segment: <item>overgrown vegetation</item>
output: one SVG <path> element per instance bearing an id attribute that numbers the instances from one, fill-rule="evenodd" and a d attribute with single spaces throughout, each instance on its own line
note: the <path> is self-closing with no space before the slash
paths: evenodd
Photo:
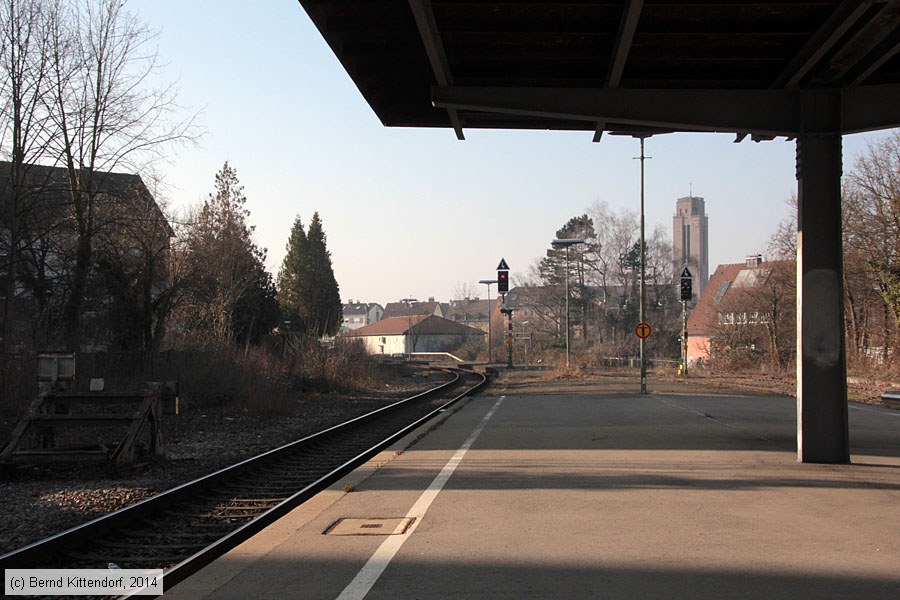
<path id="1" fill-rule="evenodd" d="M 633 212 L 615 212 L 599 203 L 584 214 L 572 218 L 556 231 L 556 238 L 581 238 L 585 243 L 569 246 L 567 272 L 564 249 L 550 248 L 508 298 L 514 308 L 515 364 L 525 364 L 524 345 L 529 343 L 531 364 L 558 365 L 565 349 L 565 280 L 569 282 L 570 305 L 568 317 L 573 369 L 619 365 L 638 355 L 638 342 L 633 330 L 637 320 L 639 300 L 639 224 Z M 845 332 L 849 371 L 855 375 L 900 379 L 898 348 L 900 341 L 900 131 L 894 131 L 856 159 L 854 168 L 844 177 L 843 222 Z M 796 198 L 789 199 L 792 215 L 777 225 L 768 247 L 769 257 L 750 285 L 731 290 L 719 308 L 720 323 L 712 340 L 710 358 L 693 369 L 711 368 L 715 372 L 764 372 L 792 378 L 796 362 Z M 677 299 L 671 246 L 659 227 L 647 238 L 646 316 L 655 329 L 646 346 L 650 360 L 678 362 L 681 309 Z M 495 312 L 492 318 L 494 360 L 503 363 L 507 354 L 507 318 Z"/>
<path id="2" fill-rule="evenodd" d="M 372 388 L 378 376 L 377 365 L 358 343 L 340 343 L 328 348 L 309 338 L 284 339 L 279 336 L 270 336 L 264 344 L 239 346 L 235 344 L 225 344 L 219 347 L 183 347 L 157 353 L 83 353 L 78 356 L 76 390 L 87 391 L 90 378 L 103 378 L 106 391 L 140 391 L 148 381 L 178 381 L 183 411 L 238 411 L 253 414 L 292 415 L 301 396 L 319 393 L 352 393 Z M 7 371 L 13 375 L 4 379 L 0 388 L 0 414 L 20 417 L 37 393 L 35 359 L 23 356 L 7 360 Z"/>
<path id="3" fill-rule="evenodd" d="M 341 321 L 341 304 L 320 217 L 314 213 L 308 233 L 297 223 L 303 238 L 283 268 L 282 292 L 293 286 L 301 303 L 279 306 L 275 284 L 265 265 L 266 249 L 255 244 L 244 192 L 235 168 L 227 162 L 215 176 L 213 190 L 203 204 L 176 218 L 165 212 L 154 196 L 157 181 L 143 181 L 159 159 L 170 159 L 173 143 L 193 142 L 199 135 L 192 116 L 181 118 L 174 85 L 155 86 L 159 72 L 153 33 L 119 0 L 6 0 L 0 3 L 0 338 L 0 392 L 6 412 L 18 412 L 35 395 L 34 355 L 40 351 L 77 351 L 78 377 L 83 382 L 92 377 L 114 378 L 134 390 L 149 380 L 179 379 L 189 401 L 207 405 L 239 403 L 266 412 L 281 412 L 303 391 L 360 387 L 371 375 L 371 364 L 357 345 L 320 346 L 318 336 L 334 334 Z M 269 343 L 275 330 L 279 330 L 285 343 Z"/>
<path id="4" fill-rule="evenodd" d="M 878 375 L 885 379 L 900 378 L 898 347 L 900 338 L 900 256 L 900 130 L 869 146 L 867 152 L 857 157 L 853 169 L 845 176 L 842 197 L 842 219 L 844 267 L 844 318 L 848 369 L 851 373 L 865 376 Z M 762 278 L 755 287 L 745 289 L 721 309 L 723 313 L 756 317 L 720 326 L 712 348 L 712 366 L 718 369 L 743 369 L 759 371 L 761 367 L 790 374 L 794 371 L 796 347 L 796 197 L 788 202 L 792 215 L 780 223 L 770 241 L 768 253 L 776 259 L 768 263 Z"/>

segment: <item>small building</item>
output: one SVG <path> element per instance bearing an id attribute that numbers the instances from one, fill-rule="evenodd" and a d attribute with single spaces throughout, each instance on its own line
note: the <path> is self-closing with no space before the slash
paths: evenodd
<path id="1" fill-rule="evenodd" d="M 384 309 L 380 304 L 375 303 L 355 302 L 350 299 L 348 303 L 343 305 L 341 332 L 345 333 L 382 320 Z"/>
<path id="2" fill-rule="evenodd" d="M 475 328 L 466 326 L 435 315 L 411 315 L 385 318 L 378 322 L 350 331 L 346 337 L 361 339 L 370 354 L 384 355 L 405 354 L 412 352 L 447 352 L 455 350 L 468 341 L 474 338 L 483 343 L 485 332 Z"/>
<path id="3" fill-rule="evenodd" d="M 492 300 L 475 298 L 473 299 L 451 300 L 446 318 L 458 323 L 480 329 L 487 332 L 494 306 L 498 303 L 498 299 Z"/>
<path id="4" fill-rule="evenodd" d="M 404 302 L 388 302 L 384 308 L 383 318 L 415 316 L 420 315 L 434 315 L 445 318 L 447 317 L 448 309 L 448 305 L 438 302 L 431 296 L 427 301 L 420 301 L 412 302 L 408 305 Z"/>

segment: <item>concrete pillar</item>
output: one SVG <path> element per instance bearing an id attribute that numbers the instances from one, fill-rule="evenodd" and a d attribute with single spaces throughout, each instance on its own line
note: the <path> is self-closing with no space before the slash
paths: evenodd
<path id="1" fill-rule="evenodd" d="M 797 139 L 798 215 L 797 264 L 797 380 L 798 432 L 798 460 L 802 462 L 825 463 L 845 463 L 850 461 L 843 300 L 841 192 L 841 137 L 838 132 L 819 135 L 803 135 Z"/>

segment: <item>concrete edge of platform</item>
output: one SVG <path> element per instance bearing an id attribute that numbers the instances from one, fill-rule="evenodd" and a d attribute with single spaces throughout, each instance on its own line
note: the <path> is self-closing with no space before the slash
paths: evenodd
<path id="1" fill-rule="evenodd" d="M 284 517 L 228 552 L 225 556 L 244 557 L 261 556 L 284 542 L 297 530 L 305 526 L 388 464 L 441 425 L 451 416 L 471 401 L 475 396 L 467 396 L 445 411 L 439 413 L 383 450 L 330 486 L 294 509 Z M 232 563 L 227 566 L 221 557 L 172 589 L 179 600 L 198 599 L 205 598 L 252 566 L 252 560 L 240 561 L 241 567 L 236 569 Z M 167 589 L 166 596 L 171 597 Z"/>

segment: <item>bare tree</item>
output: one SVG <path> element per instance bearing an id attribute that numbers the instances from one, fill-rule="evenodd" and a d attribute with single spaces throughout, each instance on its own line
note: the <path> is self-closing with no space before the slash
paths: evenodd
<path id="1" fill-rule="evenodd" d="M 797 196 L 794 192 L 786 202 L 789 209 L 789 215 L 781 220 L 777 226 L 775 233 L 770 237 L 767 248 L 769 255 L 779 260 L 795 260 L 797 255 L 797 215 L 798 201 Z"/>
<path id="2" fill-rule="evenodd" d="M 159 158 L 172 143 L 195 139 L 194 117 L 178 120 L 175 87 L 153 88 L 151 80 L 159 68 L 154 33 L 124 8 L 122 0 L 78 0 L 70 5 L 60 6 L 52 23 L 50 76 L 55 91 L 50 113 L 57 131 L 53 139 L 53 149 L 67 170 L 70 195 L 70 209 L 76 243 L 73 257 L 71 292 L 65 309 L 66 339 L 70 347 L 77 347 L 80 337 L 80 320 L 87 282 L 94 256 L 94 240 L 97 232 L 96 209 L 105 174 L 122 170 L 139 173 L 142 166 Z"/>
<path id="3" fill-rule="evenodd" d="M 860 350 L 874 345 L 885 364 L 890 363 L 900 326 L 900 132 L 895 131 L 883 140 L 870 145 L 867 152 L 857 158 L 853 171 L 847 175 L 843 198 L 845 271 L 850 292 L 848 302 L 848 327 Z M 872 302 L 871 290 L 877 290 L 881 302 Z M 879 331 L 870 331 L 869 321 L 880 323 Z"/>
<path id="4" fill-rule="evenodd" d="M 35 198 L 35 182 L 29 172 L 30 165 L 44 155 L 50 137 L 48 116 L 45 109 L 50 91 L 48 76 L 49 66 L 49 20 L 53 12 L 53 5 L 47 0 L 3 0 L 0 6 L 0 139 L 1 157 L 9 161 L 0 178 L 0 195 L 3 205 L 0 209 L 0 221 L 4 235 L 0 235 L 4 260 L 0 270 L 5 278 L 2 321 L 3 329 L 0 333 L 0 354 L 4 353 L 9 344 L 15 317 L 23 250 L 34 233 L 27 230 Z"/>
<path id="5" fill-rule="evenodd" d="M 719 359 L 724 358 L 735 366 L 748 366 L 759 356 L 766 356 L 775 369 L 784 369 L 790 365 L 794 357 L 796 333 L 796 272 L 793 261 L 772 261 L 765 263 L 763 267 L 747 272 L 753 274 L 733 284 L 718 307 L 717 326 L 712 342 Z"/>
<path id="6" fill-rule="evenodd" d="M 470 281 L 457 281 L 452 291 L 453 297 L 451 301 L 454 307 L 463 312 L 463 323 L 468 325 L 469 321 L 469 315 L 472 305 L 477 298 L 477 294 L 475 284 Z"/>
<path id="7" fill-rule="evenodd" d="M 136 180 L 120 193 L 115 202 L 106 201 L 97 206 L 96 215 L 98 225 L 94 253 L 103 284 L 103 292 L 107 297 L 110 325 L 107 329 L 113 333 L 116 345 L 119 349 L 150 351 L 157 349 L 165 329 L 166 320 L 179 290 L 171 285 L 170 264 L 174 234 L 167 217 L 147 189 Z"/>

